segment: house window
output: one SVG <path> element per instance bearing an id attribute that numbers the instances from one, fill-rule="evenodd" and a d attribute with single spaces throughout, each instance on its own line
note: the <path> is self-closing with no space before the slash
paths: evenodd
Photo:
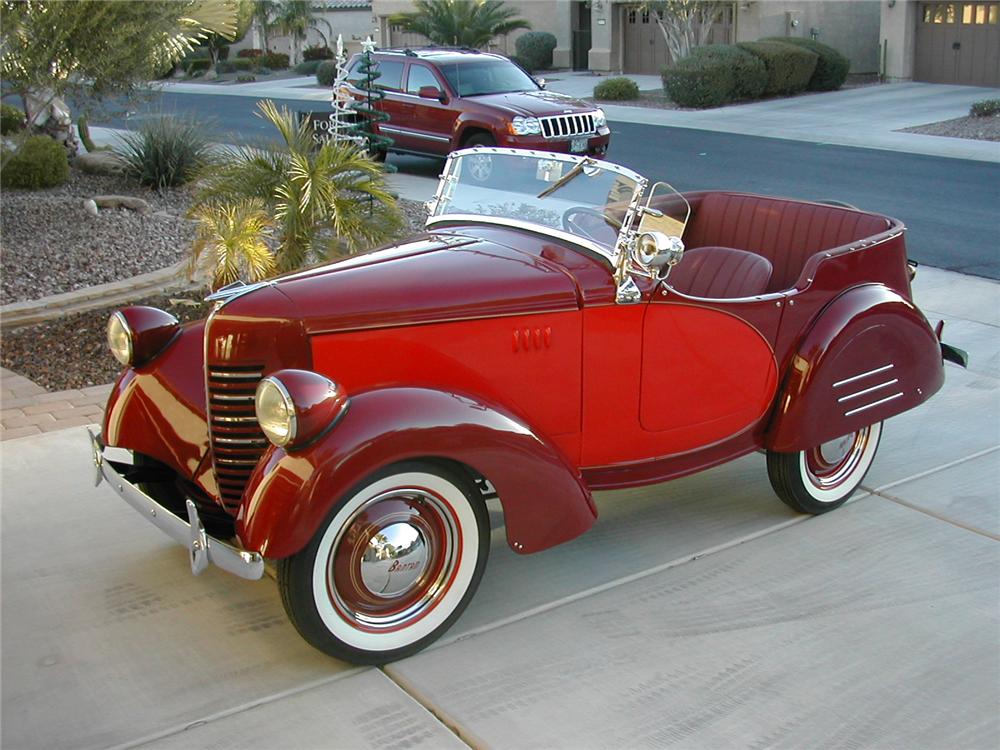
<path id="1" fill-rule="evenodd" d="M 991 5 L 970 3 L 963 6 L 962 23 L 976 25 L 997 24 L 999 7 L 995 4 Z"/>
<path id="2" fill-rule="evenodd" d="M 937 4 L 925 4 L 923 11 L 923 23 L 946 24 L 956 23 L 956 4 L 952 3 L 939 3 Z"/>
<path id="3" fill-rule="evenodd" d="M 628 23 L 633 24 L 637 23 L 636 22 L 637 11 L 634 8 L 628 11 Z"/>
<path id="4" fill-rule="evenodd" d="M 642 15 L 642 23 L 644 24 L 648 24 L 649 22 L 650 14 L 648 10 L 643 10 Z"/>

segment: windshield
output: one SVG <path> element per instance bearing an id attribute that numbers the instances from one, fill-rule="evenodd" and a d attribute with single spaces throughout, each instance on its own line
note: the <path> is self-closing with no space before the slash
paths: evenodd
<path id="1" fill-rule="evenodd" d="M 641 177 L 621 167 L 592 159 L 527 151 L 492 149 L 479 149 L 452 154 L 434 203 L 430 221 L 442 216 L 475 216 L 492 223 L 530 225 L 556 235 L 572 235 L 566 239 L 580 239 L 607 256 L 612 255 L 629 208 L 644 183 Z"/>
<path id="2" fill-rule="evenodd" d="M 443 64 L 438 66 L 445 76 L 453 90 L 461 97 L 539 90 L 537 83 L 519 67 L 507 61 L 499 60 L 483 60 L 483 61 Z"/>

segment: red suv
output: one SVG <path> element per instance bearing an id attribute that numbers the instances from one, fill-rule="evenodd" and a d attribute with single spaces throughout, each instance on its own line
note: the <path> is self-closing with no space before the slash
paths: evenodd
<path id="1" fill-rule="evenodd" d="M 473 146 L 501 146 L 601 156 L 607 151 L 610 135 L 604 112 L 590 104 L 568 96 L 547 91 L 520 67 L 501 55 L 459 49 L 428 48 L 380 50 L 374 53 L 381 75 L 377 82 L 387 95 L 379 106 L 391 119 L 380 125 L 380 132 L 394 140 L 391 151 L 424 155 L 443 156 L 456 149 Z M 352 96 L 362 98 L 360 67 L 361 55 L 357 54 L 350 60 L 348 79 Z"/>

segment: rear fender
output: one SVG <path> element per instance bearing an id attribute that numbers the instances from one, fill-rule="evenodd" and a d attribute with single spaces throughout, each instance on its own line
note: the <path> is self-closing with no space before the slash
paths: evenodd
<path id="1" fill-rule="evenodd" d="M 870 284 L 851 289 L 837 298 L 821 312 L 792 357 L 764 443 L 770 451 L 791 452 L 807 449 L 909 410 L 926 400 L 940 388 L 944 379 L 941 349 L 938 339 L 922 313 L 905 297 L 881 284 Z"/>
<path id="2" fill-rule="evenodd" d="M 250 478 L 237 519 L 237 530 L 243 546 L 270 558 L 283 558 L 297 553 L 308 543 L 336 503 L 377 470 L 397 462 L 413 459 L 443 459 L 464 464 L 488 479 L 496 489 L 504 511 L 508 542 L 517 553 L 531 553 L 567 541 L 586 531 L 596 519 L 596 507 L 579 474 L 556 446 L 534 432 L 525 423 L 498 407 L 464 396 L 423 388 L 389 388 L 353 395 L 344 417 L 315 443 L 294 453 L 271 447 Z"/>

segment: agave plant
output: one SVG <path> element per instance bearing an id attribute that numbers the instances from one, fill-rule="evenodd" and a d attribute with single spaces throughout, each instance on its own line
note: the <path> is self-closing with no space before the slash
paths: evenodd
<path id="1" fill-rule="evenodd" d="M 393 196 L 386 185 L 383 169 L 354 144 L 328 142 L 316 147 L 308 122 L 299 123 L 287 108 L 277 108 L 271 100 L 258 103 L 259 114 L 277 129 L 282 142 L 269 146 L 238 146 L 222 150 L 212 167 L 202 174 L 195 200 L 195 210 L 202 206 L 232 204 L 247 199 L 257 199 L 263 203 L 275 223 L 276 262 L 278 271 L 294 270 L 309 261 L 365 249 L 395 236 L 403 224 Z"/>
<path id="2" fill-rule="evenodd" d="M 517 16 L 518 11 L 500 0 L 414 0 L 415 12 L 396 14 L 390 18 L 390 23 L 400 26 L 404 30 L 421 34 L 436 44 L 478 48 L 486 46 L 494 37 L 519 29 L 530 29 L 530 24 Z"/>
<path id="3" fill-rule="evenodd" d="M 266 211 L 264 203 L 257 199 L 245 199 L 232 204 L 207 204 L 196 207 L 190 214 L 197 223 L 196 237 L 193 244 L 190 268 L 192 275 L 203 261 L 209 265 L 213 276 L 212 288 L 216 289 L 235 280 L 257 281 L 275 274 L 277 266 L 274 254 L 266 242 L 275 224 Z"/>

